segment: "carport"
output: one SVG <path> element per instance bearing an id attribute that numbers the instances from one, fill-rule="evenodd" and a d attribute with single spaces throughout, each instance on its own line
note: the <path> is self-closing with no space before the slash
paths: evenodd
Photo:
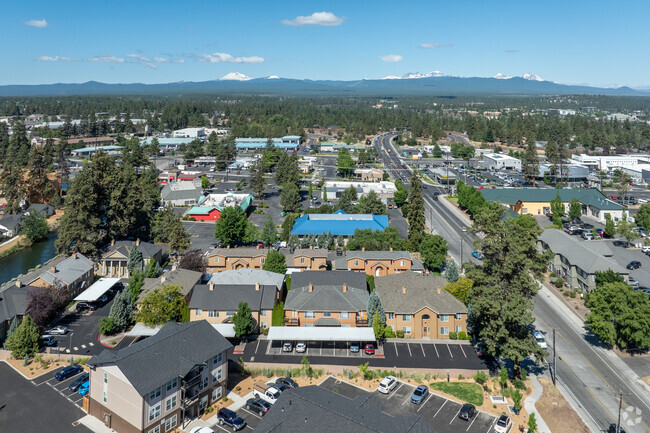
<path id="1" fill-rule="evenodd" d="M 371 342 L 376 340 L 374 333 L 373 328 L 369 327 L 281 327 L 271 326 L 266 340 L 295 341 L 313 341 L 330 342 L 345 341 Z"/>
<path id="2" fill-rule="evenodd" d="M 115 278 L 103 277 L 93 284 L 87 289 L 77 296 L 73 301 L 79 301 L 92 302 L 96 301 L 109 290 L 113 288 L 120 280 L 120 278 Z"/>

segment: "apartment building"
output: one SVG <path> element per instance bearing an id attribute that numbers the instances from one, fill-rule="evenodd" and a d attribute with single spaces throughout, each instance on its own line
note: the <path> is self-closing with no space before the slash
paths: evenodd
<path id="1" fill-rule="evenodd" d="M 410 271 L 419 272 L 423 272 L 424 268 L 422 262 L 412 257 L 409 251 L 404 251 L 366 251 L 363 249 L 360 251 L 346 251 L 343 256 L 334 256 L 333 265 L 333 269 L 338 270 L 347 270 L 365 273 L 377 277 Z"/>

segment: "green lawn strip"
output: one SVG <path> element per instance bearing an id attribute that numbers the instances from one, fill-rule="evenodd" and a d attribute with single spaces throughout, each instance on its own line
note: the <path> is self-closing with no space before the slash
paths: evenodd
<path id="1" fill-rule="evenodd" d="M 445 382 L 435 382 L 430 384 L 431 389 L 440 391 L 453 396 L 461 400 L 472 404 L 476 406 L 479 406 L 483 404 L 483 391 L 480 385 L 473 383 L 469 383 L 461 382 L 457 383 Z"/>

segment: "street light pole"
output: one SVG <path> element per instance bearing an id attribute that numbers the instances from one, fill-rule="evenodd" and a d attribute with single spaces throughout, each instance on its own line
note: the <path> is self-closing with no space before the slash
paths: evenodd
<path id="1" fill-rule="evenodd" d="M 74 333 L 72 333 L 74 332 L 70 333 L 69 346 L 69 348 L 68 353 L 71 353 L 71 343 L 72 337 Z"/>

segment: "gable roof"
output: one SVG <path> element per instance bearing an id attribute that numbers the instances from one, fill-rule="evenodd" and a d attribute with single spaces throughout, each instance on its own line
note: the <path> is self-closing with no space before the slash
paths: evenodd
<path id="1" fill-rule="evenodd" d="M 246 269 L 229 270 L 212 274 L 210 281 L 211 282 L 218 285 L 254 285 L 258 282 L 262 285 L 269 286 L 274 285 L 278 291 L 282 288 L 285 279 L 285 275 L 263 270 L 244 268 Z"/>
<path id="2" fill-rule="evenodd" d="M 180 286 L 182 295 L 186 297 L 201 280 L 203 274 L 201 272 L 189 270 L 181 268 L 177 268 L 167 272 L 164 272 L 159 278 L 145 278 L 138 301 L 140 301 L 147 295 L 149 291 L 166 286 L 173 285 Z"/>
<path id="3" fill-rule="evenodd" d="M 437 276 L 428 276 L 413 272 L 406 272 L 375 278 L 375 290 L 379 297 L 385 311 L 401 314 L 413 314 L 426 306 L 438 314 L 446 314 L 467 313 L 467 307 L 445 290 L 441 290 L 439 295 L 437 290 L 446 284 L 446 280 Z M 403 287 L 406 287 L 406 294 L 403 293 Z"/>
<path id="4" fill-rule="evenodd" d="M 366 273 L 347 271 L 306 271 L 292 274 L 291 290 L 288 291 L 285 303 L 285 310 L 309 311 L 340 311 L 344 312 L 365 311 L 367 307 L 369 295 L 367 290 Z M 347 284 L 347 292 L 343 291 L 343 284 Z M 309 291 L 310 282 L 312 286 L 312 292 Z"/>
<path id="5" fill-rule="evenodd" d="M 133 241 L 115 241 L 113 244 L 106 248 L 106 252 L 102 254 L 102 258 L 106 258 L 115 252 L 120 252 L 126 258 L 128 258 L 130 249 L 137 243 Z M 139 242 L 138 249 L 142 255 L 144 261 L 145 260 L 152 258 L 163 250 L 163 246 L 148 242 Z"/>
<path id="6" fill-rule="evenodd" d="M 255 428 L 255 432 L 266 433 L 300 433 L 323 432 L 354 433 L 435 433 L 434 429 L 422 418 L 418 416 L 403 416 L 395 417 L 382 412 L 383 405 L 378 398 L 371 393 L 363 393 L 352 399 L 346 397 L 319 386 L 309 386 L 285 390 L 274 405 L 275 410 L 269 411 Z"/>
<path id="7" fill-rule="evenodd" d="M 307 214 L 300 217 L 295 221 L 293 228 L 290 233 L 298 235 L 322 234 L 331 232 L 334 235 L 350 236 L 358 229 L 366 229 L 383 231 L 389 224 L 387 215 L 359 214 L 346 214 L 343 210 L 339 210 L 332 214 Z"/>
<path id="8" fill-rule="evenodd" d="M 562 202 L 567 203 L 574 197 L 584 204 L 602 210 L 623 210 L 623 206 L 610 200 L 601 192 L 594 188 L 566 189 L 532 188 L 503 188 L 499 189 L 487 189 L 479 190 L 487 202 L 499 202 L 511 205 L 515 205 L 518 201 L 529 202 L 550 202 L 559 194 Z"/>
<path id="9" fill-rule="evenodd" d="M 209 283 L 204 285 L 195 285 L 189 305 L 189 309 L 195 309 L 227 311 L 236 311 L 240 301 L 245 301 L 252 311 L 268 310 L 272 310 L 275 304 L 277 290 L 275 285 L 243 285 L 213 284 L 211 291 Z"/>
<path id="10" fill-rule="evenodd" d="M 118 367 L 141 396 L 177 377 L 186 375 L 196 364 L 200 364 L 229 349 L 232 345 L 206 321 L 201 321 L 182 323 L 170 322 L 166 324 L 154 335 L 116 352 L 106 350 L 88 360 L 88 365 L 92 367 L 114 365 Z"/>
<path id="11" fill-rule="evenodd" d="M 601 248 L 592 248 L 592 244 L 606 241 L 591 241 L 587 244 L 576 239 L 576 238 L 556 229 L 547 229 L 539 236 L 539 240 L 547 244 L 554 253 L 562 255 L 573 265 L 577 266 L 587 273 L 592 274 L 596 271 L 604 271 L 608 269 L 620 274 L 628 274 L 630 272 L 612 260 L 595 251 Z"/>
<path id="12" fill-rule="evenodd" d="M 32 279 L 29 283 L 38 279 L 41 278 L 49 284 L 54 285 L 59 281 L 66 285 L 70 285 L 84 276 L 88 272 L 94 269 L 94 262 L 80 253 L 75 253 L 54 265 L 44 268 L 41 274 Z"/>
<path id="13" fill-rule="evenodd" d="M 0 292 L 0 323 L 8 320 L 12 320 L 17 315 L 21 316 L 25 315 L 27 304 L 27 293 L 34 288 L 32 287 L 18 287 L 15 285 L 10 285 Z"/>
<path id="14" fill-rule="evenodd" d="M 180 181 L 167 184 L 162 188 L 161 193 L 162 200 L 170 201 L 175 200 L 187 200 L 191 199 L 198 200 L 201 196 L 203 191 L 200 185 L 200 180 L 196 181 Z"/>
<path id="15" fill-rule="evenodd" d="M 22 225 L 22 221 L 23 221 L 26 215 L 22 214 L 12 214 L 3 216 L 0 220 L 0 226 L 4 227 L 8 230 L 12 230 L 18 226 Z"/>
<path id="16" fill-rule="evenodd" d="M 26 212 L 27 213 L 33 212 L 37 212 L 46 217 L 54 213 L 55 210 L 53 206 L 48 204 L 43 204 L 35 203 L 30 205 Z"/>
<path id="17" fill-rule="evenodd" d="M 208 256 L 209 257 L 219 256 L 224 257 L 240 257 L 253 258 L 262 256 L 264 257 L 268 254 L 269 250 L 268 248 L 244 247 L 237 247 L 235 248 L 216 248 L 211 251 Z"/>
<path id="18" fill-rule="evenodd" d="M 423 270 L 422 262 L 413 258 L 409 251 L 346 251 L 345 255 L 341 257 L 337 257 L 334 261 L 334 269 L 340 270 L 344 270 L 348 268 L 347 264 L 349 260 L 359 259 L 358 260 L 384 261 L 388 262 L 396 260 L 406 259 L 412 261 L 412 270 Z"/>

